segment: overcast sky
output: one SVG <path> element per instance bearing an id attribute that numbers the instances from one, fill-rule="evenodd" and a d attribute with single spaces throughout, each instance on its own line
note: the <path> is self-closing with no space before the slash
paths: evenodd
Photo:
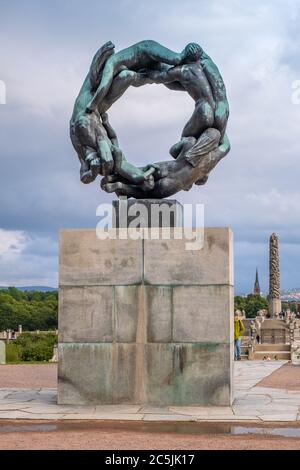
<path id="1" fill-rule="evenodd" d="M 114 198 L 99 190 L 99 182 L 85 186 L 79 182 L 79 163 L 70 142 L 68 125 L 74 101 L 87 72 L 93 55 L 103 43 L 111 39 L 118 50 L 143 39 L 153 39 L 176 51 L 181 51 L 188 42 L 199 42 L 217 64 L 226 83 L 231 112 L 228 129 L 232 150 L 212 173 L 207 184 L 176 195 L 180 202 L 205 203 L 205 226 L 229 226 L 234 230 L 236 292 L 249 292 L 253 286 L 256 265 L 259 270 L 262 290 L 266 292 L 268 271 L 268 237 L 274 230 L 280 236 L 282 288 L 299 287 L 300 245 L 300 179 L 299 170 L 300 144 L 299 140 L 300 106 L 292 103 L 292 83 L 300 78 L 300 4 L 298 0 L 172 0 L 168 1 L 110 0 L 50 0 L 0 0 L 0 79 L 6 83 L 7 103 L 0 105 L 0 155 L 1 159 L 0 186 L 0 285 L 42 285 L 57 286 L 57 233 L 60 228 L 94 227 L 97 222 L 95 211 L 99 202 L 110 201 Z M 136 164 L 167 159 L 169 147 L 178 141 L 182 128 L 192 112 L 194 102 L 182 92 L 171 92 L 162 86 L 151 85 L 129 90 L 110 110 L 110 120 L 117 131 L 121 145 L 129 160 Z"/>

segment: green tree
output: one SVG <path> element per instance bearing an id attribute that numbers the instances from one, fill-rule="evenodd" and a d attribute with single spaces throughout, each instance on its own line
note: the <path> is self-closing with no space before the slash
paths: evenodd
<path id="1" fill-rule="evenodd" d="M 235 310 L 239 310 L 241 311 L 245 310 L 246 312 L 247 298 L 245 297 L 239 296 L 235 296 Z"/>
<path id="2" fill-rule="evenodd" d="M 8 329 L 18 330 L 18 325 L 22 325 L 24 331 L 45 330 L 53 330 L 57 328 L 58 300 L 58 296 L 57 292 L 39 292 L 37 296 L 32 292 L 22 292 L 15 288 L 9 288 L 4 290 L 0 290 L 0 331 Z"/>
<path id="3" fill-rule="evenodd" d="M 7 346 L 7 361 L 10 362 L 35 361 L 49 361 L 53 354 L 53 348 L 57 343 L 57 336 L 54 332 L 40 333 L 35 333 L 27 332 L 21 334 L 17 339 L 17 340 L 9 342 Z"/>
<path id="4" fill-rule="evenodd" d="M 250 294 L 246 297 L 236 296 L 235 299 L 235 310 L 244 310 L 246 313 L 246 317 L 248 318 L 252 318 L 256 317 L 258 311 L 261 310 L 268 310 L 268 303 L 267 299 L 257 295 L 251 294 Z"/>
<path id="5" fill-rule="evenodd" d="M 26 294 L 20 290 L 15 287 L 9 287 L 7 290 L 10 296 L 14 298 L 14 299 L 18 301 L 21 300 L 25 300 L 26 298 Z"/>

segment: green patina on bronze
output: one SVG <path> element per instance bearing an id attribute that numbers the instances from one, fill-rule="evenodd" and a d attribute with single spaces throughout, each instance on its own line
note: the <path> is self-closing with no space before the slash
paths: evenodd
<path id="1" fill-rule="evenodd" d="M 109 193 L 115 192 L 119 196 L 159 199 L 171 196 L 181 190 L 189 190 L 194 184 L 201 185 L 206 183 L 210 172 L 230 150 L 230 144 L 226 132 L 229 110 L 225 86 L 219 70 L 212 60 L 197 43 L 189 43 L 179 54 L 152 40 L 145 40 L 115 53 L 113 44 L 109 41 L 99 49 L 93 59 L 90 69 L 76 100 L 70 124 L 71 139 L 81 164 L 80 175 L 82 183 L 89 183 L 95 180 L 98 175 L 104 176 L 101 182 L 102 189 Z M 191 117 L 183 129 L 180 141 L 173 145 L 169 151 L 174 160 L 152 163 L 142 167 L 137 167 L 127 161 L 120 147 L 116 133 L 109 122 L 107 112 L 114 102 L 122 96 L 129 86 L 140 86 L 153 83 L 162 84 L 172 90 L 187 92 L 193 100 L 195 106 Z"/>

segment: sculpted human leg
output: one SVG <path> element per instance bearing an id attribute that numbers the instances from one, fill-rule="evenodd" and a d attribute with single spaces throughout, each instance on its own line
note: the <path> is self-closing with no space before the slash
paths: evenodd
<path id="1" fill-rule="evenodd" d="M 172 146 L 169 152 L 174 159 L 176 159 L 180 156 L 179 155 L 186 151 L 190 148 L 195 144 L 196 140 L 194 137 L 183 137 L 181 140 Z"/>
<path id="2" fill-rule="evenodd" d="M 100 160 L 97 153 L 93 148 L 89 147 L 85 147 L 84 149 L 85 155 L 85 159 L 81 166 L 80 173 L 80 178 L 83 183 L 87 184 L 94 181 L 99 173 L 100 169 Z"/>
<path id="3" fill-rule="evenodd" d="M 207 129 L 213 126 L 215 117 L 214 114 L 214 110 L 210 104 L 207 100 L 199 99 L 195 104 L 195 108 L 193 113 L 191 117 L 185 126 L 182 133 L 182 137 L 187 137 L 192 136 L 198 139 L 202 133 Z"/>
<path id="4" fill-rule="evenodd" d="M 115 173 L 119 174 L 122 177 L 130 183 L 135 184 L 145 184 L 147 188 L 153 186 L 155 181 L 151 177 L 155 171 L 155 167 L 149 166 L 145 169 L 137 167 L 126 160 L 125 156 L 120 148 L 113 146 L 112 150 L 113 152 L 115 164 Z"/>

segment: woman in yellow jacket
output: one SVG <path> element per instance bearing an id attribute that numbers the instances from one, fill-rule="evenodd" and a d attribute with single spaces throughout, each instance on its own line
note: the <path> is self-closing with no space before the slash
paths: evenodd
<path id="1" fill-rule="evenodd" d="M 235 312 L 234 319 L 234 336 L 235 356 L 235 360 L 241 360 L 241 337 L 245 331 L 245 327 L 240 317 L 238 312 Z"/>

